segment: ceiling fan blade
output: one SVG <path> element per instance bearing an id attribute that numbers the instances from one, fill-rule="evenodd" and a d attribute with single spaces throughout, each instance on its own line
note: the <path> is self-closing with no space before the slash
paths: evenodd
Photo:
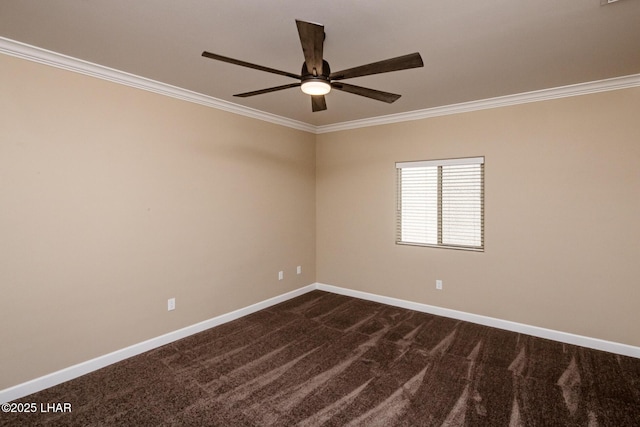
<path id="1" fill-rule="evenodd" d="M 336 83 L 331 83 L 332 88 L 343 91 L 377 100 L 389 103 L 392 103 L 402 96 L 400 95 L 367 88 L 359 86 L 352 85 L 340 82 Z"/>
<path id="2" fill-rule="evenodd" d="M 325 35 L 324 30 L 324 26 L 317 24 L 296 20 L 296 23 L 308 71 L 315 76 L 319 76 L 323 74 L 323 44 Z"/>
<path id="3" fill-rule="evenodd" d="M 315 96 L 311 96 L 312 106 L 312 110 L 313 112 L 322 111 L 327 109 L 325 97 L 324 95 L 317 95 Z"/>
<path id="4" fill-rule="evenodd" d="M 204 51 L 201 56 L 229 63 L 254 69 L 285 76 L 290 77 L 296 79 L 301 79 L 302 76 L 291 73 L 267 67 L 258 65 L 243 61 L 208 52 Z"/>
<path id="5" fill-rule="evenodd" d="M 240 97 L 247 97 L 268 93 L 273 92 L 290 88 L 297 87 L 301 86 L 301 83 L 294 83 L 290 84 L 259 90 L 243 93 L 233 95 L 233 96 Z"/>
<path id="6" fill-rule="evenodd" d="M 422 59 L 419 53 L 414 53 L 385 60 L 352 68 L 336 72 L 330 75 L 330 80 L 338 80 L 364 76 L 401 70 L 422 67 L 424 66 Z"/>

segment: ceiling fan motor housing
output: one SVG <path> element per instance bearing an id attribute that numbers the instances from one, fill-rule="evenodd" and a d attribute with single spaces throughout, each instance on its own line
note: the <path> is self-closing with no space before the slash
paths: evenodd
<path id="1" fill-rule="evenodd" d="M 303 63 L 301 73 L 302 78 L 302 82 L 316 80 L 327 82 L 330 82 L 329 76 L 330 74 L 330 67 L 327 61 L 323 60 L 322 72 L 320 75 L 315 68 L 313 70 L 309 71 L 307 67 L 306 62 Z"/>
<path id="2" fill-rule="evenodd" d="M 310 72 L 305 62 L 302 66 L 301 75 L 301 88 L 304 93 L 311 95 L 325 95 L 331 90 L 330 79 L 329 77 L 330 73 L 330 68 L 327 61 L 323 60 L 322 73 L 320 73 L 315 68 Z"/>

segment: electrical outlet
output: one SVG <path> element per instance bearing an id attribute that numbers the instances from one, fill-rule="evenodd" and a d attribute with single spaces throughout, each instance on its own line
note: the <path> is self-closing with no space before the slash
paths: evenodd
<path id="1" fill-rule="evenodd" d="M 278 276 L 278 280 L 283 280 L 284 274 L 284 272 L 283 271 L 279 271 Z"/>
<path id="2" fill-rule="evenodd" d="M 437 290 L 441 290 L 443 289 L 443 285 L 442 280 L 436 280 L 436 288 Z"/>
<path id="3" fill-rule="evenodd" d="M 169 311 L 175 310 L 175 298 L 170 298 L 169 300 L 168 298 L 167 309 Z"/>
<path id="4" fill-rule="evenodd" d="M 301 266 L 297 266 L 297 270 L 296 271 L 299 276 L 302 272 L 302 268 Z"/>

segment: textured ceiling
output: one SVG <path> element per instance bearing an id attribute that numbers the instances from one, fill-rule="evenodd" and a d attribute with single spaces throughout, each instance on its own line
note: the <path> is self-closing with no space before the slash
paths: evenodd
<path id="1" fill-rule="evenodd" d="M 1 0 L 0 5 L 0 36 L 256 109 L 317 126 L 387 115 L 640 73 L 640 0 L 623 0 L 601 7 L 601 0 L 471 0 L 343 1 L 327 0 L 320 2 L 281 0 L 135 0 Z M 327 97 L 328 111 L 312 113 L 309 97 L 296 88 L 247 98 L 236 98 L 232 94 L 295 82 L 288 78 L 200 57 L 203 50 L 298 74 L 304 60 L 294 19 L 324 24 L 326 34 L 324 55 L 334 71 L 419 51 L 425 63 L 423 68 L 351 79 L 345 82 L 403 95 L 393 105 L 334 90 Z"/>

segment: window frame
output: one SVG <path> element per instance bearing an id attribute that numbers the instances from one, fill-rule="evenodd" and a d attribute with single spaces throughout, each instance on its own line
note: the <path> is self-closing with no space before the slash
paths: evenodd
<path id="1" fill-rule="evenodd" d="M 484 228 L 485 212 L 485 160 L 484 156 L 415 161 L 396 162 L 396 223 L 395 242 L 399 245 L 429 247 L 480 252 L 484 252 L 485 244 Z M 472 208 L 471 213 L 479 216 L 478 236 L 473 237 L 479 239 L 480 245 L 443 243 L 443 222 L 446 215 L 443 215 L 443 178 L 443 168 L 450 166 L 465 166 L 467 165 L 479 165 L 479 176 L 474 178 L 479 180 L 479 199 L 475 201 L 479 204 L 479 213 Z M 428 243 L 420 241 L 403 240 L 403 219 L 407 218 L 403 214 L 403 191 L 402 170 L 408 168 L 436 168 L 436 187 L 437 194 L 435 195 L 437 212 L 435 230 L 432 223 L 428 224 L 426 220 L 422 225 L 428 228 L 433 240 L 433 234 L 437 234 L 436 243 Z M 434 195 L 430 193 L 429 197 L 433 199 Z M 433 170 L 430 175 L 434 175 Z M 425 186 L 427 181 L 425 177 Z"/>

